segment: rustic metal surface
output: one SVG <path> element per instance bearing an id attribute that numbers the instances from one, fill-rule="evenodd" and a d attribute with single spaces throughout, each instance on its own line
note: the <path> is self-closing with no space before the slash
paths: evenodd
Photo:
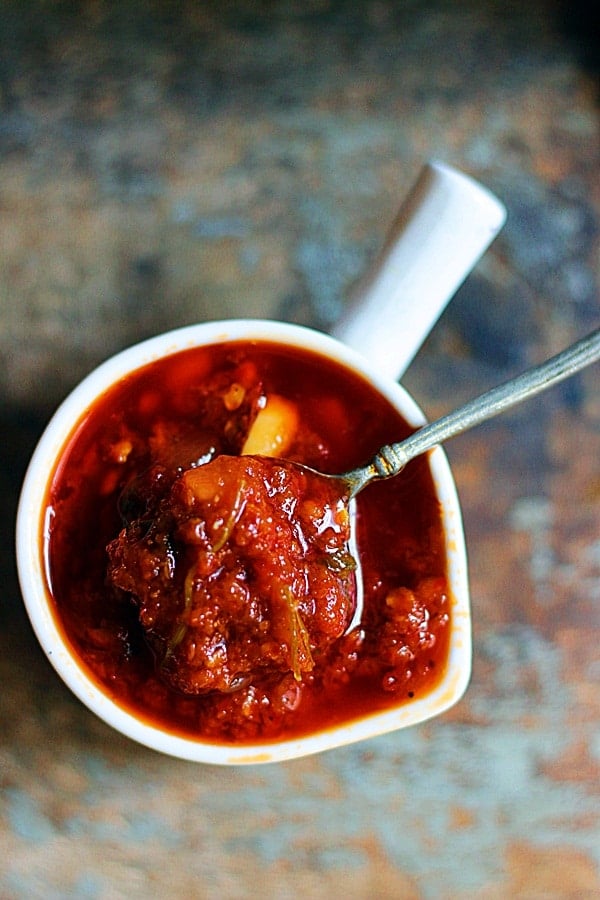
<path id="1" fill-rule="evenodd" d="M 0 2 L 0 390 L 2 441 L 0 473 L 2 602 L 0 608 L 0 894 L 2 898 L 302 897 L 479 898 L 600 897 L 600 398 L 597 368 L 448 446 L 463 506 L 469 551 L 474 625 L 474 673 L 467 696 L 451 713 L 425 726 L 305 760 L 272 767 L 223 770 L 166 759 L 119 737 L 88 713 L 57 680 L 31 634 L 18 592 L 12 553 L 13 512 L 26 460 L 52 408 L 89 368 L 117 349 L 163 329 L 215 316 L 268 315 L 328 328 L 337 318 L 350 285 L 377 249 L 400 200 L 426 157 L 439 157 L 474 175 L 495 190 L 510 210 L 504 233 L 458 294 L 404 380 L 431 418 L 564 345 L 598 324 L 599 128 L 591 25 L 575 3 L 421 2 L 194 3 L 4 2 Z"/>

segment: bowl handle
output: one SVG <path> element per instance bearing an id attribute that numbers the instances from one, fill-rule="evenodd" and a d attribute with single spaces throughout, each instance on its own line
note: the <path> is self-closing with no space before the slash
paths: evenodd
<path id="1" fill-rule="evenodd" d="M 490 191 L 468 176 L 442 163 L 429 161 L 423 168 L 414 186 L 399 210 L 382 250 L 369 271 L 352 292 L 346 312 L 333 330 L 334 336 L 363 354 L 387 376 L 395 380 L 403 375 L 448 302 L 503 226 L 507 215 L 504 206 Z"/>

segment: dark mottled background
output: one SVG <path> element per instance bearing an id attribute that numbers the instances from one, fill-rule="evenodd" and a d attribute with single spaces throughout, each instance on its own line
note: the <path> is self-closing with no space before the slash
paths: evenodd
<path id="1" fill-rule="evenodd" d="M 539 0 L 523 3 L 489 0 L 220 2 L 0 0 L 0 573 L 0 896 L 8 898 L 289 897 L 523 898 L 600 896 L 600 698 L 600 400 L 597 368 L 448 446 L 463 506 L 470 554 L 475 646 L 473 684 L 459 707 L 432 724 L 314 758 L 269 768 L 223 771 L 165 759 L 116 736 L 75 701 L 49 669 L 26 623 L 14 573 L 12 538 L 16 499 L 27 458 L 53 408 L 86 372 L 116 350 L 164 329 L 217 316 L 272 316 L 328 329 L 337 321 L 350 287 L 378 249 L 403 195 L 427 157 L 443 158 L 487 184 L 504 200 L 510 215 L 503 233 L 456 296 L 404 379 L 430 417 L 543 357 L 600 324 L 598 50 L 593 20 L 585 4 Z"/>

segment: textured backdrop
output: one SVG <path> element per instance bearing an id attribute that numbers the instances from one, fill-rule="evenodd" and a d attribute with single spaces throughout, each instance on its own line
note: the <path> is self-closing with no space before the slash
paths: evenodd
<path id="1" fill-rule="evenodd" d="M 52 673 L 30 631 L 17 589 L 12 551 L 14 508 L 26 460 L 50 412 L 79 378 L 110 353 L 158 331 L 216 316 L 274 316 L 327 329 L 337 320 L 350 287 L 380 245 L 402 197 L 426 158 L 443 158 L 489 185 L 505 201 L 510 215 L 503 233 L 457 295 L 404 380 L 431 417 L 598 326 L 600 192 L 597 59 L 591 22 L 575 3 L 309 0 L 305 2 L 138 2 L 0 0 L 0 604 L 0 896 L 9 900 L 36 898 L 329 898 L 590 898 L 600 896 L 600 656 L 600 400 L 597 368 L 448 446 L 463 506 L 470 555 L 475 645 L 473 682 L 464 700 L 449 714 L 425 726 L 317 757 L 273 767 L 225 771 L 166 759 L 115 735 L 82 707 Z"/>

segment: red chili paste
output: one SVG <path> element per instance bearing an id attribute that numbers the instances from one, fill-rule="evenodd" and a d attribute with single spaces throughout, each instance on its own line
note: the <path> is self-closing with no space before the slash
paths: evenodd
<path id="1" fill-rule="evenodd" d="M 401 439 L 411 431 L 397 411 L 360 376 L 310 351 L 257 342 L 234 342 L 180 352 L 140 369 L 105 392 L 77 426 L 51 482 L 45 513 L 44 550 L 57 619 L 80 658 L 101 688 L 134 715 L 178 734 L 232 744 L 299 736 L 399 705 L 432 689 L 443 673 L 448 650 L 449 604 L 441 515 L 426 457 L 411 462 L 400 477 L 368 487 L 357 500 L 358 553 L 364 593 L 362 620 L 349 631 L 356 600 L 355 562 L 348 552 L 348 512 L 324 479 L 314 481 L 293 466 L 243 453 L 261 410 L 276 396 L 299 412 L 284 448 L 286 458 L 326 472 L 342 472 L 368 460 L 382 444 Z"/>

